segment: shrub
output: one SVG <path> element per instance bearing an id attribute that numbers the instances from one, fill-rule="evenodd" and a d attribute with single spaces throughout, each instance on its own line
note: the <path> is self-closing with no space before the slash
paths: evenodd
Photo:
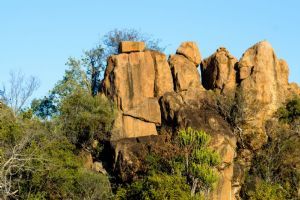
<path id="1" fill-rule="evenodd" d="M 89 94 L 83 90 L 77 90 L 77 91 L 65 98 L 62 103 L 60 110 L 61 114 L 59 118 L 62 125 L 62 129 L 65 134 L 73 144 L 80 145 L 84 145 L 91 142 L 92 139 L 101 139 L 105 138 L 105 134 L 110 130 L 115 115 L 114 108 L 110 101 L 103 96 L 97 95 L 94 97 Z"/>
<path id="2" fill-rule="evenodd" d="M 208 193 L 212 189 L 213 189 L 218 180 L 218 175 L 214 167 L 220 164 L 220 156 L 215 152 L 208 148 L 210 140 L 210 136 L 203 131 L 198 131 L 193 129 L 189 127 L 190 128 L 184 129 L 179 131 L 177 140 L 179 145 L 182 150 L 183 154 L 182 163 L 184 167 L 182 173 L 186 176 L 189 183 L 191 187 L 191 192 L 192 196 L 197 192 L 203 192 Z"/>
<path id="3" fill-rule="evenodd" d="M 163 173 L 155 173 L 147 177 L 143 180 L 140 180 L 124 188 L 120 188 L 117 192 L 116 199 L 121 200 L 139 199 L 144 200 L 142 199 L 161 200 L 165 199 L 172 200 L 187 200 L 192 199 L 190 195 L 190 189 L 186 182 L 185 178 L 181 176 L 177 175 L 170 175 Z"/>
<path id="4" fill-rule="evenodd" d="M 285 192 L 282 187 L 278 184 L 272 184 L 265 181 L 258 181 L 255 185 L 255 187 L 254 191 L 250 191 L 249 194 L 249 199 L 252 200 L 282 200 L 286 199 Z"/>
<path id="5" fill-rule="evenodd" d="M 292 122 L 297 119 L 300 118 L 300 98 L 297 98 L 297 97 L 287 102 L 287 104 L 283 107 L 280 108 L 277 113 L 280 120 L 286 122 Z"/>

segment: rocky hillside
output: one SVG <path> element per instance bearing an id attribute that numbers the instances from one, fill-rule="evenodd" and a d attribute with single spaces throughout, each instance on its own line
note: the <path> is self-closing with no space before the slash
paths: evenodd
<path id="1" fill-rule="evenodd" d="M 175 54 L 168 56 L 160 52 L 147 49 L 143 42 L 124 42 L 120 43 L 119 54 L 110 56 L 108 60 L 104 78 L 101 89 L 104 94 L 115 102 L 118 111 L 110 137 L 110 153 L 113 157 L 109 169 L 119 177 L 119 181 L 127 182 L 136 179 L 144 170 L 144 161 L 146 156 L 154 152 L 159 152 L 165 155 L 173 151 L 172 146 L 168 145 L 168 137 L 174 135 L 178 129 L 190 127 L 207 132 L 212 138 L 210 147 L 221 155 L 221 163 L 217 168 L 220 179 L 216 188 L 211 195 L 211 199 L 240 199 L 240 192 L 245 180 L 245 175 L 251 167 L 252 159 L 268 140 L 266 123 L 273 118 L 275 113 L 284 103 L 295 95 L 300 95 L 300 88 L 295 83 L 288 83 L 289 68 L 285 61 L 277 57 L 270 43 L 262 41 L 247 49 L 239 60 L 229 53 L 226 48 L 221 47 L 208 58 L 203 59 L 196 42 L 184 42 L 180 45 Z"/>

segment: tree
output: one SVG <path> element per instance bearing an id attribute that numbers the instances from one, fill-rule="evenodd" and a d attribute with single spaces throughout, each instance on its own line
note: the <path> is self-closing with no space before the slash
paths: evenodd
<path id="1" fill-rule="evenodd" d="M 113 105 L 107 98 L 101 95 L 98 95 L 94 97 L 89 95 L 86 91 L 82 90 L 78 90 L 64 99 L 60 108 L 60 114 L 59 118 L 62 126 L 62 130 L 72 143 L 78 145 L 83 146 L 90 143 L 92 139 L 97 139 L 101 140 L 105 139 L 105 134 L 110 130 L 112 123 L 114 119 L 115 113 Z"/>
<path id="2" fill-rule="evenodd" d="M 32 76 L 28 78 L 25 77 L 23 73 L 19 71 L 20 72 L 10 72 L 10 76 L 9 85 L 7 89 L 4 85 L 1 93 L 0 93 L 2 101 L 6 104 L 11 107 L 15 115 L 17 115 L 22 109 L 26 104 L 30 97 L 32 96 L 33 92 L 37 90 L 40 84 L 37 78 Z"/>
<path id="3" fill-rule="evenodd" d="M 122 41 L 144 41 L 148 49 L 163 51 L 165 48 L 160 46 L 160 39 L 153 39 L 153 37 L 134 29 L 115 29 L 110 31 L 103 36 L 101 40 L 102 42 L 91 49 L 83 52 L 83 55 L 79 58 L 69 58 L 66 64 L 69 68 L 65 72 L 63 79 L 57 82 L 54 88 L 49 92 L 49 96 L 39 100 L 35 100 L 34 104 L 32 108 L 34 111 L 35 115 L 42 117 L 44 119 L 53 117 L 58 113 L 60 105 L 63 99 L 79 88 L 88 91 L 89 95 L 96 96 L 100 90 L 100 84 L 103 78 L 104 73 L 108 56 L 118 53 L 119 43 Z"/>
<path id="4" fill-rule="evenodd" d="M 75 153 L 76 148 L 68 140 L 59 129 L 59 124 L 52 123 L 46 125 L 38 120 L 32 119 L 16 119 L 11 110 L 4 105 L 0 107 L 0 198 L 5 200 L 8 199 L 109 199 L 112 195 L 108 178 L 101 174 L 93 172 L 83 168 L 83 164 Z"/>
<path id="5" fill-rule="evenodd" d="M 210 136 L 203 131 L 198 131 L 193 129 L 189 127 L 190 128 L 180 130 L 178 133 L 178 139 L 177 137 L 178 144 L 182 150 L 183 154 L 183 168 L 183 173 L 187 178 L 188 182 L 191 187 L 191 196 L 194 196 L 197 191 L 202 192 L 209 193 L 214 186 L 218 179 L 218 175 L 214 168 L 220 163 L 220 159 L 219 155 L 207 147 L 210 141 Z"/>

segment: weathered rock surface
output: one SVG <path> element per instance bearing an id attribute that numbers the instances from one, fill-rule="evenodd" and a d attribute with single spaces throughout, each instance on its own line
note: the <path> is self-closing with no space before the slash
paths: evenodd
<path id="1" fill-rule="evenodd" d="M 121 138 L 145 136 L 148 135 L 157 135 L 156 126 L 161 124 L 160 108 L 157 99 L 166 92 L 173 91 L 173 83 L 171 71 L 165 55 L 159 52 L 153 51 L 146 51 L 144 52 L 136 52 L 125 54 L 114 55 L 109 57 L 102 89 L 106 95 L 112 99 L 116 103 L 119 113 L 115 121 L 111 139 L 116 140 Z"/>
<path id="2" fill-rule="evenodd" d="M 152 58 L 153 58 L 155 73 L 154 92 L 154 96 L 156 97 L 160 97 L 167 92 L 173 91 L 173 79 L 170 67 L 168 63 L 166 55 L 157 51 L 151 51 Z"/>
<path id="3" fill-rule="evenodd" d="M 238 66 L 240 87 L 239 88 L 240 96 L 239 107 L 241 107 L 244 124 L 244 129 L 243 136 L 247 144 L 253 149 L 259 149 L 266 141 L 267 137 L 264 128 L 264 123 L 267 119 L 271 118 L 274 113 L 281 105 L 285 100 L 285 96 L 287 91 L 288 81 L 288 67 L 285 61 L 281 60 L 278 60 L 271 45 L 268 42 L 264 41 L 256 44 L 245 52 L 239 62 Z"/>
<path id="4" fill-rule="evenodd" d="M 176 149 L 168 142 L 169 138 L 163 135 L 159 135 L 157 136 L 148 136 L 136 138 L 125 138 L 111 142 L 112 149 L 114 162 L 113 171 L 120 176 L 117 177 L 123 182 L 132 181 L 139 177 L 137 176 L 146 172 L 148 167 L 146 163 L 146 158 L 150 153 L 163 156 L 166 158 L 170 157 L 176 153 Z"/>
<path id="5" fill-rule="evenodd" d="M 201 60 L 201 55 L 198 47 L 196 43 L 191 41 L 189 42 L 185 42 L 181 43 L 181 44 L 178 49 L 177 48 L 176 54 L 182 55 L 184 56 L 194 63 L 196 66 L 200 64 Z"/>
<path id="6" fill-rule="evenodd" d="M 212 136 L 211 148 L 220 153 L 222 159 L 222 163 L 219 169 L 220 177 L 219 183 L 216 190 L 212 195 L 212 199 L 232 199 L 233 195 L 231 182 L 233 177 L 233 171 L 236 143 L 236 139 L 229 124 L 220 116 L 215 107 L 216 103 L 214 98 L 209 92 L 199 88 L 192 88 L 178 93 L 174 92 L 167 93 L 162 97 L 161 102 L 163 120 L 168 124 L 176 127 L 177 128 L 182 128 L 191 127 L 198 130 L 204 130 Z"/>
<path id="7" fill-rule="evenodd" d="M 161 125 L 161 118 L 160 107 L 157 98 L 147 98 L 145 101 L 138 105 L 127 111 L 124 111 L 123 115 L 126 116 L 130 116 L 133 118 L 135 118 L 143 121 L 148 122 L 154 123 L 158 125 Z"/>
<path id="8" fill-rule="evenodd" d="M 216 190 L 211 195 L 211 199 L 239 199 L 239 192 L 243 184 L 247 170 L 251 167 L 251 161 L 254 154 L 266 141 L 268 137 L 265 130 L 265 122 L 270 119 L 283 102 L 295 95 L 300 95 L 300 89 L 298 84 L 288 84 L 288 66 L 285 61 L 277 58 L 269 42 L 264 41 L 256 44 L 245 52 L 239 62 L 224 48 L 220 48 L 210 57 L 202 61 L 201 68 L 202 74 L 202 85 L 197 67 L 201 61 L 201 56 L 197 45 L 192 42 L 182 43 L 175 55 L 171 55 L 168 60 L 165 55 L 157 51 L 129 50 L 118 55 L 114 55 L 109 58 L 104 80 L 102 84 L 103 92 L 115 102 L 119 111 L 115 121 L 110 143 L 113 151 L 114 159 L 114 170 L 122 181 L 133 180 L 147 170 L 144 162 L 147 155 L 154 152 L 167 156 L 177 152 L 173 145 L 169 147 L 166 136 L 158 135 L 157 126 L 169 127 L 173 130 L 189 127 L 206 131 L 212 138 L 211 148 L 220 153 L 223 162 L 218 168 L 220 178 Z M 219 100 L 215 94 L 230 94 L 236 107 L 228 107 L 226 116 L 220 110 Z M 235 126 L 227 122 L 232 113 L 240 117 L 234 120 Z"/>
<path id="9" fill-rule="evenodd" d="M 174 80 L 175 90 L 178 91 L 186 90 L 189 88 L 197 87 L 201 87 L 200 78 L 199 72 L 193 63 L 185 57 L 181 55 L 171 55 L 169 59 L 169 61 L 173 76 Z"/>
<path id="10" fill-rule="evenodd" d="M 141 52 L 145 50 L 145 43 L 143 42 L 126 41 L 125 41 L 122 41 L 120 44 L 119 49 L 119 53 L 123 53 L 136 52 Z"/>
<path id="11" fill-rule="evenodd" d="M 202 83 L 205 89 L 210 90 L 215 90 L 223 94 L 234 94 L 236 86 L 236 72 L 235 67 L 237 63 L 238 62 L 236 58 L 231 55 L 226 48 L 222 47 L 221 47 L 212 55 L 208 58 L 203 60 L 201 64 L 201 77 Z"/>

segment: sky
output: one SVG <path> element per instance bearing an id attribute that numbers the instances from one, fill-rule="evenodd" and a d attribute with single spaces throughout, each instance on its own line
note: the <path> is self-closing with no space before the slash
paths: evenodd
<path id="1" fill-rule="evenodd" d="M 84 51 L 92 48 L 100 42 L 102 36 L 113 29 L 133 28 L 162 40 L 161 45 L 167 46 L 166 54 L 174 53 L 182 41 L 193 41 L 197 42 L 203 58 L 208 57 L 220 46 L 226 47 L 238 60 L 249 47 L 262 40 L 268 40 L 272 45 L 277 56 L 286 60 L 290 68 L 290 81 L 300 83 L 300 11 L 300 0 L 253 0 L 249 1 L 233 0 L 216 0 L 212 1 L 190 0 L 179 1 L 175 0 L 151 0 L 147 1 L 135 0 L 112 0 L 108 1 L 94 0 L 26 0 L 0 0 L 0 84 L 7 84 L 10 71 L 20 70 L 27 76 L 33 75 L 39 78 L 41 85 L 35 94 L 36 98 L 45 96 L 56 82 L 61 79 L 67 67 L 65 63 L 69 57 L 80 57 Z"/>

